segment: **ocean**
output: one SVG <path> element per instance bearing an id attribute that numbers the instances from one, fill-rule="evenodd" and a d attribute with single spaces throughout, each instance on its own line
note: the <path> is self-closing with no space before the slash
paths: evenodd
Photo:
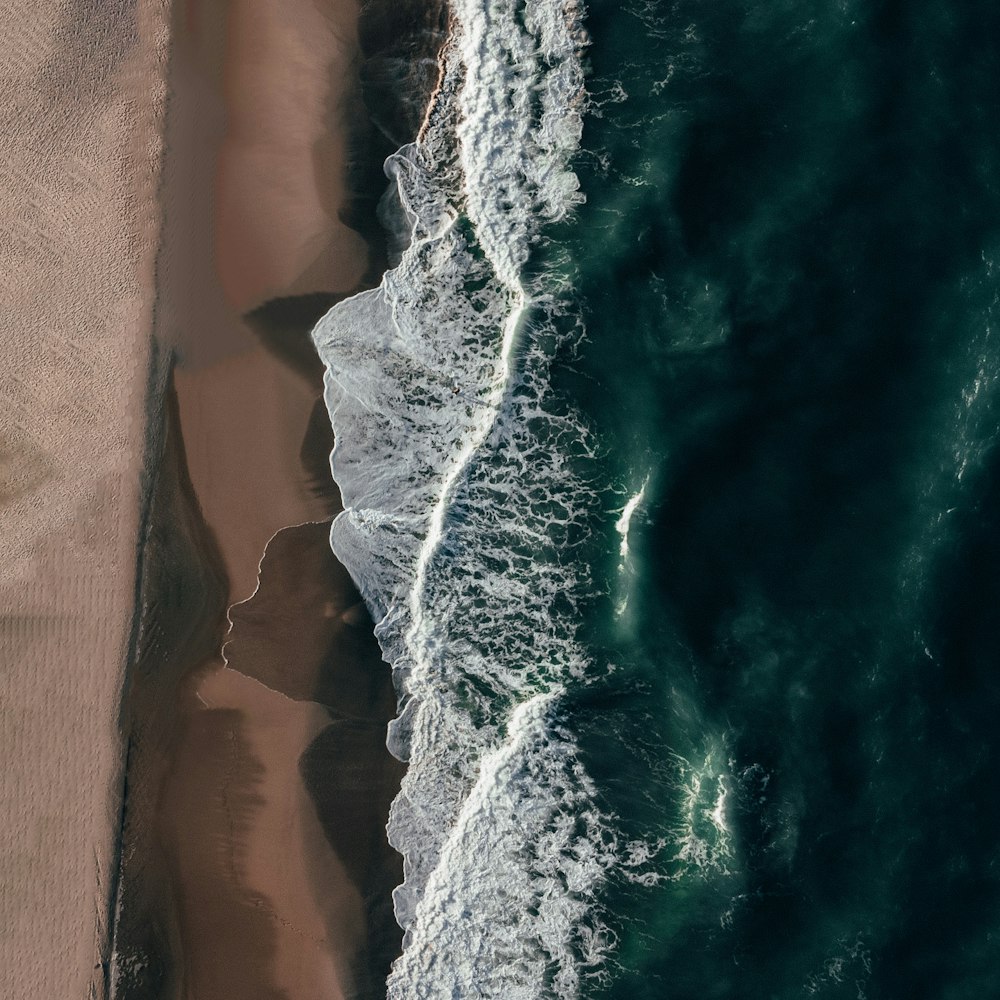
<path id="1" fill-rule="evenodd" d="M 405 945 L 388 981 L 389 997 L 604 998 L 979 998 L 1000 995 L 1000 820 L 996 609 L 1000 595 L 1000 428 L 997 255 L 1000 251 L 1000 14 L 994 5 L 802 0 L 764 3 L 457 0 L 438 93 L 419 141 L 390 157 L 382 214 L 395 246 L 381 287 L 338 304 L 316 328 L 336 442 L 331 465 L 346 502 L 331 541 L 368 603 L 401 703 L 388 746 L 409 765 L 388 829 L 405 860 L 405 881 L 394 896 Z"/>

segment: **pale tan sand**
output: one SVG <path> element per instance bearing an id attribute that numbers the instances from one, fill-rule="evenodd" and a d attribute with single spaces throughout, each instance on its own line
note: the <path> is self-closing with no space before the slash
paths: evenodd
<path id="1" fill-rule="evenodd" d="M 0 436 L 0 836 L 0 997 L 81 998 L 102 994 L 122 762 L 116 724 L 132 614 L 157 220 L 155 193 L 168 38 L 165 1 L 82 4 L 61 0 L 28 0 L 0 5 Z"/>

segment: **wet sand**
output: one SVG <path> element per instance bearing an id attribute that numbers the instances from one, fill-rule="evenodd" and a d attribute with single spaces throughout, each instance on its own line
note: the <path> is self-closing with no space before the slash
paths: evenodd
<path id="1" fill-rule="evenodd" d="M 386 843 L 382 827 L 401 775 L 401 766 L 384 752 L 385 721 L 394 706 L 392 689 L 353 586 L 326 546 L 326 525 L 315 524 L 280 532 L 269 547 L 257 596 L 232 611 L 234 626 L 226 649 L 230 670 L 211 663 L 185 680 L 180 732 L 160 803 L 160 833 L 169 847 L 169 865 L 180 892 L 179 909 L 185 983 L 192 997 L 277 996 L 299 997 L 378 996 L 399 942 L 386 902 L 399 877 L 399 860 Z"/>
<path id="2" fill-rule="evenodd" d="M 168 38 L 165 1 L 81 5 L 60 0 L 28 0 L 0 8 L 0 426 L 0 818 L 0 996 L 43 1000 L 103 995 L 121 799 L 122 756 L 117 721 L 133 612 L 154 286 L 153 271 L 159 218 L 156 197 Z"/>
<path id="3" fill-rule="evenodd" d="M 378 275 L 382 252 L 341 219 L 353 211 L 348 162 L 358 129 L 358 10 L 352 2 L 232 0 L 229 4 L 187 4 L 175 24 L 163 191 L 165 221 L 158 270 L 157 339 L 174 353 L 163 447 L 143 579 L 143 643 L 129 698 L 130 760 L 121 915 L 116 938 L 119 997 L 325 998 L 378 996 L 401 937 L 387 906 L 401 863 L 385 841 L 384 825 L 402 770 L 384 747 L 385 726 L 395 710 L 390 678 L 353 585 L 328 548 L 329 520 L 340 508 L 328 471 L 330 432 L 320 401 L 321 375 L 307 333 L 326 307 Z"/>

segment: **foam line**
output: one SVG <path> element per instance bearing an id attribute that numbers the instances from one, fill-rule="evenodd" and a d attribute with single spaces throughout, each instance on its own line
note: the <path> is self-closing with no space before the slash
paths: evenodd
<path id="1" fill-rule="evenodd" d="M 457 0 L 436 99 L 417 143 L 399 150 L 386 166 L 410 241 L 378 288 L 339 303 L 318 325 L 313 338 L 328 369 L 325 394 L 336 436 L 331 465 L 346 507 L 332 527 L 331 542 L 373 612 L 378 639 L 393 669 L 401 711 L 389 730 L 388 747 L 409 765 L 389 820 L 389 839 L 404 855 L 404 882 L 393 895 L 397 918 L 405 930 L 404 951 L 389 980 L 390 997 L 571 997 L 607 948 L 595 896 L 613 858 L 613 842 L 558 706 L 566 686 L 586 675 L 586 655 L 576 640 L 578 604 L 588 581 L 570 539 L 585 536 L 595 497 L 573 470 L 587 447 L 585 431 L 571 415 L 552 413 L 548 371 L 559 328 L 557 299 L 539 278 L 528 288 L 522 271 L 547 222 L 569 212 L 581 198 L 569 162 L 578 145 L 583 98 L 579 9 L 556 0 Z"/>

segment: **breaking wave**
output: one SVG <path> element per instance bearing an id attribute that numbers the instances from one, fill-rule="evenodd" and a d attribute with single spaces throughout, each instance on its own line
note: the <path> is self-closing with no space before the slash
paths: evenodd
<path id="1" fill-rule="evenodd" d="M 525 278 L 525 266 L 546 222 L 560 218 L 581 200 L 569 162 L 580 142 L 583 95 L 581 10 L 553 0 L 522 3 L 456 0 L 440 85 L 421 138 L 386 163 L 410 239 L 379 287 L 337 305 L 313 334 L 327 368 L 326 399 L 337 438 L 331 464 L 346 506 L 331 530 L 334 550 L 352 573 L 377 622 L 376 633 L 393 671 L 401 709 L 387 742 L 409 767 L 389 821 L 389 840 L 404 855 L 404 881 L 393 897 L 397 918 L 405 931 L 404 950 L 389 979 L 389 997 L 573 997 L 583 976 L 599 968 L 610 939 L 599 918 L 595 895 L 614 860 L 613 838 L 579 758 L 561 703 L 567 685 L 585 677 L 589 666 L 576 634 L 587 581 L 579 551 L 597 498 L 577 472 L 590 447 L 582 424 L 553 404 L 548 375 L 553 353 L 571 329 L 564 295 L 554 276 Z"/>

